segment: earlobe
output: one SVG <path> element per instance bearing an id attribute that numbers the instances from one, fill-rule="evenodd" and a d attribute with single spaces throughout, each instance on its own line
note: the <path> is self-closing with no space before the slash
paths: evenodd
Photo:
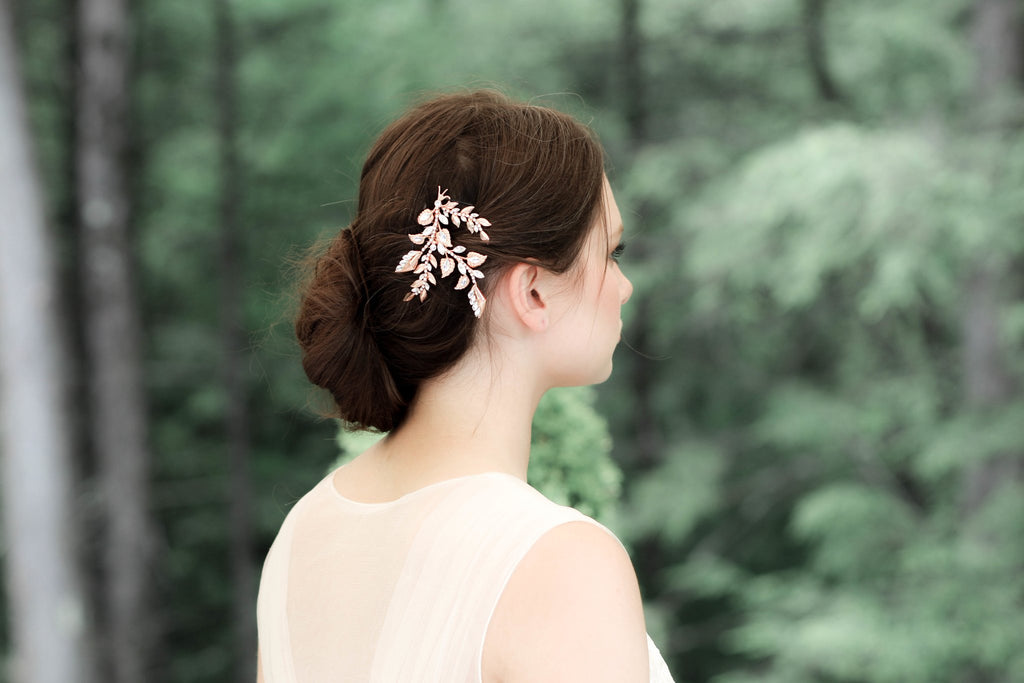
<path id="1" fill-rule="evenodd" d="M 545 272 L 538 265 L 527 263 L 521 263 L 514 266 L 506 276 L 505 287 L 511 307 L 516 316 L 525 327 L 531 331 L 540 332 L 547 329 L 549 322 L 549 308 L 545 293 Z"/>

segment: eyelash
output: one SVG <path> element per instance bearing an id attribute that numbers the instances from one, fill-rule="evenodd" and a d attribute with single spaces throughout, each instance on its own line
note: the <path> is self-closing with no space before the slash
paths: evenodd
<path id="1" fill-rule="evenodd" d="M 618 260 L 622 255 L 624 251 L 626 246 L 625 242 L 621 242 L 614 248 L 610 255 L 613 260 Z"/>

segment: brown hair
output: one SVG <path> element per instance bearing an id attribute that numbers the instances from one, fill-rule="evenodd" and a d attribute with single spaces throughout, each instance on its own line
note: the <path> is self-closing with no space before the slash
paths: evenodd
<path id="1" fill-rule="evenodd" d="M 481 288 L 485 295 L 509 265 L 529 259 L 558 274 L 568 271 L 577 260 L 603 198 L 603 151 L 590 130 L 570 116 L 548 108 L 516 102 L 497 92 L 483 91 L 439 96 L 415 107 L 385 129 L 371 149 L 362 170 L 356 215 L 350 226 L 340 232 L 317 262 L 302 298 L 295 326 L 304 369 L 311 382 L 329 391 L 337 407 L 337 416 L 354 428 L 388 431 L 400 425 L 421 383 L 448 370 L 469 348 L 477 323 L 466 296 L 445 279 L 431 289 L 427 300 L 404 302 L 415 276 L 394 271 L 401 257 L 412 248 L 408 234 L 421 230 L 415 221 L 419 212 L 432 206 L 439 187 L 462 206 L 471 205 L 491 222 L 489 242 L 461 229 L 456 242 L 487 256 Z"/>

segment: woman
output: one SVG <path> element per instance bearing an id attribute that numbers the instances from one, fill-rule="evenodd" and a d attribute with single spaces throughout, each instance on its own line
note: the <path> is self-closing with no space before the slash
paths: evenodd
<path id="1" fill-rule="evenodd" d="M 416 107 L 385 130 L 369 153 L 360 181 L 357 214 L 317 262 L 295 324 L 309 380 L 332 393 L 339 417 L 353 427 L 389 432 L 385 439 L 327 477 L 291 510 L 265 562 L 259 596 L 260 678 L 270 683 L 321 681 L 637 681 L 671 681 L 662 659 L 647 637 L 635 574 L 625 549 L 607 529 L 572 509 L 553 504 L 526 483 L 532 416 L 543 393 L 551 387 L 596 383 L 607 379 L 621 330 L 620 309 L 633 287 L 617 266 L 623 223 L 603 171 L 603 152 L 588 129 L 566 115 L 486 91 L 442 96 Z"/>

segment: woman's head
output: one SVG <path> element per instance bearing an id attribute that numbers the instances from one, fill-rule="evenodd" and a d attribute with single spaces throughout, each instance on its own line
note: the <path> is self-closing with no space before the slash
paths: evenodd
<path id="1" fill-rule="evenodd" d="M 440 280 L 440 271 L 426 298 L 407 299 L 418 274 L 395 271 L 404 255 L 420 248 L 409 239 L 425 230 L 417 221 L 424 209 L 433 209 L 440 188 L 461 208 L 470 206 L 490 223 L 485 234 L 448 225 L 453 243 L 487 258 L 478 270 L 485 276 L 476 281 L 485 297 L 509 267 L 528 260 L 554 273 L 566 273 L 577 262 L 602 206 L 604 179 L 603 152 L 590 130 L 567 115 L 547 108 L 515 102 L 494 91 L 445 95 L 418 105 L 389 126 L 374 143 L 362 170 L 356 215 L 351 225 L 339 233 L 319 260 L 303 297 L 295 326 L 309 380 L 332 393 L 340 418 L 357 427 L 391 430 L 400 424 L 421 383 L 442 374 L 464 355 L 480 325 L 464 289 L 455 290 L 459 274 Z"/>

